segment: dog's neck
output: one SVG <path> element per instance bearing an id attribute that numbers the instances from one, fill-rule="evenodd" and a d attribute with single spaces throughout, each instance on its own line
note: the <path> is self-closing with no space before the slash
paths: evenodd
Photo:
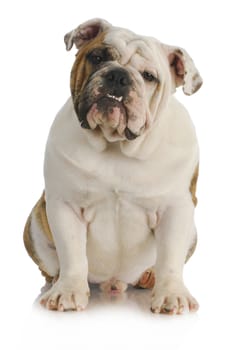
<path id="1" fill-rule="evenodd" d="M 90 130 L 82 129 L 86 137 L 89 144 L 98 152 L 103 152 L 110 148 L 117 147 L 126 157 L 142 160 L 148 159 L 162 141 L 163 137 L 165 137 L 166 131 L 167 118 L 169 113 L 170 104 L 177 103 L 176 99 L 172 95 L 167 99 L 167 104 L 162 106 L 158 112 L 155 119 L 145 132 L 134 140 L 127 140 L 112 142 L 107 141 L 102 132 L 94 130 Z"/>
<path id="2" fill-rule="evenodd" d="M 121 152 L 126 156 L 131 158 L 135 158 L 141 160 L 147 160 L 157 147 L 162 141 L 162 135 L 164 132 L 164 124 L 165 116 L 164 118 L 160 118 L 147 130 L 142 135 L 138 137 L 134 140 L 128 141 L 128 140 L 112 142 L 108 142 L 102 134 L 101 132 L 97 133 L 96 131 L 92 130 L 87 130 L 83 129 L 83 132 L 85 135 L 89 144 L 98 152 L 104 152 L 109 149 L 118 148 L 120 152 Z M 163 132 L 160 132 L 162 128 Z"/>

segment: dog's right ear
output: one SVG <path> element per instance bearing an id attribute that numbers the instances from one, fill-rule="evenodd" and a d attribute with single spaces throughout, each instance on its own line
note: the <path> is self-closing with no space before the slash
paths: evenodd
<path id="1" fill-rule="evenodd" d="M 91 20 L 90 20 L 82 24 L 78 27 L 65 35 L 64 37 L 64 41 L 66 45 L 66 50 L 70 51 L 74 43 L 76 47 L 78 49 L 79 49 L 84 45 L 93 39 L 99 34 L 112 26 L 110 23 L 102 19 L 96 18 Z"/>

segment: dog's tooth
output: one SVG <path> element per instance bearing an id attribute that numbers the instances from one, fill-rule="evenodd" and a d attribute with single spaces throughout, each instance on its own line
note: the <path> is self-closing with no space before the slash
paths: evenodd
<path id="1" fill-rule="evenodd" d="M 114 95 L 112 95 L 108 93 L 107 96 L 108 97 L 115 100 L 119 102 L 121 102 L 123 98 L 123 96 L 118 97 Z"/>

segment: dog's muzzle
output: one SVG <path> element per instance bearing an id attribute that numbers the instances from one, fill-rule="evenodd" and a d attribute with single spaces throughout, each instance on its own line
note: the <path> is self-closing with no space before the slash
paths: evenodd
<path id="1" fill-rule="evenodd" d="M 131 80 L 129 75 L 128 72 L 123 69 L 119 68 L 118 69 L 114 69 L 108 72 L 104 78 L 104 87 L 108 92 L 109 90 L 109 95 L 113 96 L 117 101 L 121 102 L 124 96 L 125 97 L 129 92 L 129 87 L 131 84 Z"/>
<path id="2" fill-rule="evenodd" d="M 128 107 L 131 100 L 130 93 L 133 84 L 129 72 L 120 67 L 114 68 L 105 70 L 102 75 L 97 74 L 97 76 L 92 78 L 88 83 L 83 94 L 80 103 L 79 101 L 78 116 L 82 127 L 88 129 L 96 129 L 98 126 L 105 132 L 109 131 L 113 137 L 127 138 L 129 140 L 133 140 L 138 136 L 127 127 L 128 117 Z"/>

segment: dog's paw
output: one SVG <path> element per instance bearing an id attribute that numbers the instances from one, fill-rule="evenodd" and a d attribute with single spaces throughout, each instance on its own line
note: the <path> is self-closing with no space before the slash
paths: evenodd
<path id="1" fill-rule="evenodd" d="M 117 280 L 114 278 L 111 279 L 105 282 L 100 283 L 99 287 L 102 292 L 112 295 L 118 295 L 125 292 L 126 291 L 128 286 L 126 283 L 119 280 Z"/>
<path id="2" fill-rule="evenodd" d="M 159 313 L 171 315 L 180 314 L 184 313 L 189 311 L 194 312 L 198 310 L 199 306 L 198 302 L 191 295 L 182 283 L 175 283 L 165 282 L 155 286 L 153 290 L 152 295 L 151 311 L 155 313 Z"/>
<path id="3" fill-rule="evenodd" d="M 64 281 L 58 280 L 52 287 L 52 288 L 45 293 L 40 297 L 40 303 L 44 306 L 49 310 L 66 311 L 70 310 L 77 311 L 81 311 L 85 309 L 88 303 L 89 295 L 89 290 L 88 283 L 80 283 L 72 281 Z"/>

